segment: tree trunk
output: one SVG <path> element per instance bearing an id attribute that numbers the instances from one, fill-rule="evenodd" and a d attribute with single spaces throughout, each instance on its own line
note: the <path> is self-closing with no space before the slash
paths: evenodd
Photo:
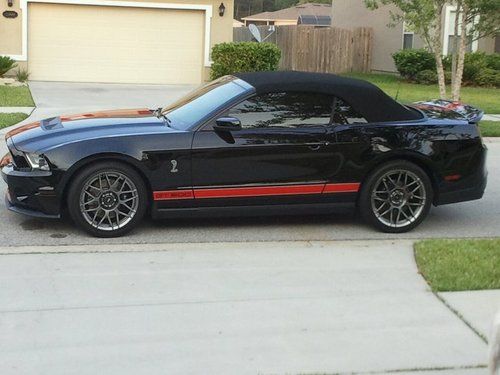
<path id="1" fill-rule="evenodd" d="M 436 27 L 434 31 L 434 35 L 432 37 L 432 43 L 433 51 L 435 56 L 437 72 L 438 77 L 439 93 L 441 99 L 446 99 L 446 86 L 444 70 L 442 56 L 442 39 L 441 35 L 442 29 L 442 18 L 441 16 L 444 5 L 442 5 L 437 8 L 437 12 L 436 12 L 439 16 L 436 21 Z"/>
<path id="2" fill-rule="evenodd" d="M 458 40 L 459 23 L 460 17 L 460 12 L 462 5 L 462 1 L 457 1 L 455 16 L 454 32 L 453 45 L 452 61 L 451 70 L 452 75 L 451 76 L 451 87 L 454 87 L 455 83 L 456 69 L 457 65 L 457 61 L 458 45 L 459 47 Z"/>
<path id="3" fill-rule="evenodd" d="M 454 83 L 452 87 L 452 100 L 456 101 L 460 101 L 460 96 L 463 74 L 465 56 L 467 41 L 467 25 L 466 21 L 468 14 L 468 9 L 467 4 L 463 4 L 462 11 L 462 21 L 460 27 L 461 32 L 459 45 L 457 65 L 455 75 Z"/>

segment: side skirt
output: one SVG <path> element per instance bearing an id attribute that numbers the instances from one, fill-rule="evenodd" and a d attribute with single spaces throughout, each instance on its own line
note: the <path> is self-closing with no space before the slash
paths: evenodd
<path id="1" fill-rule="evenodd" d="M 353 212 L 355 208 L 355 202 L 340 202 L 336 203 L 295 204 L 258 205 L 240 206 L 210 207 L 182 208 L 165 208 L 153 210 L 151 215 L 153 219 L 170 218 L 189 218 L 212 217 L 250 217 L 261 216 L 302 215 L 342 213 Z"/>

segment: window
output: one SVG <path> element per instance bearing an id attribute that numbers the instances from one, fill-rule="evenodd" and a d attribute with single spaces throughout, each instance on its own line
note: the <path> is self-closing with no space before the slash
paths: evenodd
<path id="1" fill-rule="evenodd" d="M 333 96 L 311 93 L 289 92 L 287 93 L 282 92 L 278 93 L 271 93 L 255 96 L 237 105 L 228 111 L 228 116 L 238 118 L 241 122 L 243 128 L 276 128 L 289 127 L 294 128 L 308 126 L 327 125 L 330 123 L 333 100 Z"/>
<path id="2" fill-rule="evenodd" d="M 225 104 L 228 100 L 233 99 L 244 93 L 246 89 L 242 86 L 236 83 L 233 78 L 223 77 L 197 89 L 183 98 L 167 107 L 162 110 L 162 114 L 166 115 L 171 122 L 173 127 L 177 129 L 185 130 L 190 128 L 196 124 L 209 114 Z"/>
<path id="3" fill-rule="evenodd" d="M 334 98 L 334 106 L 335 110 L 333 114 L 333 124 L 340 124 L 344 125 L 349 124 L 360 124 L 367 123 L 366 119 L 363 116 L 353 109 L 354 108 L 343 100 L 339 98 Z"/>
<path id="4" fill-rule="evenodd" d="M 403 49 L 412 49 L 413 47 L 414 34 L 412 33 L 404 33 L 403 38 Z"/>
<path id="5" fill-rule="evenodd" d="M 403 49 L 411 49 L 413 48 L 414 40 L 414 32 L 410 30 L 407 26 L 405 22 L 403 24 Z"/>

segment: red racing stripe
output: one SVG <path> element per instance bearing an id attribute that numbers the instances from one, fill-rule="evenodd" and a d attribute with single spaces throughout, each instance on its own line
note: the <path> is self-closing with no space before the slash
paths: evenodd
<path id="1" fill-rule="evenodd" d="M 217 198 L 240 197 L 276 196 L 285 195 L 321 194 L 324 186 L 323 184 L 313 184 L 309 185 L 298 185 L 276 186 L 267 186 L 245 187 L 222 188 L 196 189 L 194 191 L 195 198 Z"/>
<path id="2" fill-rule="evenodd" d="M 329 184 L 327 183 L 324 188 L 323 193 L 343 193 L 354 192 L 358 192 L 360 187 L 360 183 L 331 183 Z"/>
<path id="3" fill-rule="evenodd" d="M 159 191 L 154 192 L 153 196 L 155 201 L 185 199 L 211 199 L 215 198 L 248 197 L 274 196 L 295 195 L 323 194 L 332 193 L 350 193 L 359 191 L 360 183 L 331 183 L 327 184 L 314 184 L 292 185 L 266 186 L 239 187 L 221 188 L 202 188 L 190 190 L 181 190 Z"/>

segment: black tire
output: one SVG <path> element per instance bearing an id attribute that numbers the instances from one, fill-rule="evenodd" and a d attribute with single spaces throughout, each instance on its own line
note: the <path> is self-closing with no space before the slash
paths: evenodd
<path id="1" fill-rule="evenodd" d="M 77 226 L 94 236 L 106 238 L 121 236 L 129 232 L 139 224 L 148 207 L 148 193 L 142 177 L 130 166 L 116 161 L 102 161 L 86 167 L 79 172 L 72 180 L 67 196 L 67 205 L 70 216 Z M 83 200 L 85 211 L 81 207 L 81 198 L 88 201 Z M 96 225 L 102 220 L 101 224 Z"/>
<path id="2" fill-rule="evenodd" d="M 385 163 L 372 172 L 363 182 L 358 202 L 358 210 L 363 219 L 374 227 L 381 231 L 389 233 L 401 233 L 410 231 L 416 227 L 425 219 L 429 212 L 433 199 L 433 188 L 430 178 L 424 170 L 415 164 L 404 160 L 396 160 Z M 406 183 L 402 180 L 406 179 Z"/>

